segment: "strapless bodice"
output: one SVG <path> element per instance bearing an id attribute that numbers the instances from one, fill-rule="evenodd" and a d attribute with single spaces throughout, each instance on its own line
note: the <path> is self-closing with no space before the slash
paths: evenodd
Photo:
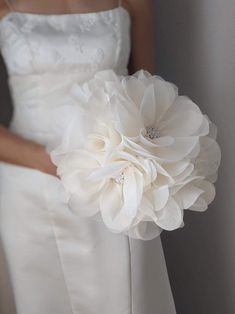
<path id="1" fill-rule="evenodd" d="M 126 67 L 129 55 L 129 25 L 130 19 L 128 11 L 121 6 L 110 10 L 97 12 L 83 13 L 59 14 L 42 14 L 15 12 L 10 12 L 0 20 L 0 45 L 2 54 L 7 66 L 9 75 L 18 75 L 39 74 L 51 71 L 77 70 L 81 72 L 92 72 L 96 70 L 108 68 L 123 69 Z"/>
<path id="2" fill-rule="evenodd" d="M 82 82 L 91 78 L 98 70 L 113 69 L 116 73 L 124 75 L 128 73 L 127 67 L 130 53 L 130 15 L 124 7 L 120 6 L 113 9 L 105 11 L 86 13 L 56 14 L 42 14 L 15 12 L 10 12 L 0 20 L 0 49 L 7 68 L 9 85 L 14 107 L 13 117 L 10 124 L 10 128 L 22 135 L 43 143 L 48 142 L 48 136 L 52 134 L 51 125 L 54 109 L 61 103 L 70 102 L 68 90 L 74 82 Z"/>

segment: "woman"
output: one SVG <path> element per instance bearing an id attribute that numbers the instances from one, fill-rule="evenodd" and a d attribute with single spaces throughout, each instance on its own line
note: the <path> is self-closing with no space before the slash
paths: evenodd
<path id="1" fill-rule="evenodd" d="M 143 314 L 174 314 L 175 309 L 166 268 L 160 237 L 150 241 L 135 240 L 121 234 L 111 234 L 100 222 L 89 219 L 75 219 L 61 198 L 60 189 L 60 180 L 56 174 L 56 169 L 45 149 L 45 145 L 53 136 L 50 122 L 53 118 L 53 110 L 66 96 L 66 89 L 74 80 L 82 82 L 90 78 L 99 70 L 112 68 L 119 74 L 132 73 L 141 68 L 152 72 L 154 68 L 153 33 L 151 1 L 135 0 L 122 1 L 112 0 L 57 1 L 56 7 L 52 1 L 21 0 L 1 1 L 0 39 L 2 56 L 6 64 L 9 77 L 9 85 L 15 111 L 8 130 L 1 125 L 0 158 L 0 235 L 9 272 L 16 310 L 17 314 Z"/>

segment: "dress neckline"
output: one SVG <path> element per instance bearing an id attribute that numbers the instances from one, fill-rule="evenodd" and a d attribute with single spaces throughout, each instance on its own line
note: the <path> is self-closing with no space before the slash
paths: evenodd
<path id="1" fill-rule="evenodd" d="M 58 17 L 77 16 L 91 16 L 96 14 L 97 15 L 108 14 L 113 13 L 120 10 L 126 14 L 130 19 L 130 14 L 128 10 L 124 7 L 120 5 L 120 6 L 110 9 L 107 10 L 95 11 L 80 13 L 81 12 L 63 13 L 58 13 L 60 14 L 52 13 L 42 13 L 26 12 L 14 11 L 10 11 L 2 17 L 0 19 L 0 24 L 6 19 L 10 17 L 12 15 L 20 15 L 24 16 L 41 17 L 49 17 L 47 18 L 54 17 Z"/>

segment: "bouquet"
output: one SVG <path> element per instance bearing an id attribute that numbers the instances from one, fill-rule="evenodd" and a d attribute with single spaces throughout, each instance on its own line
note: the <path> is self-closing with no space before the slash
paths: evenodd
<path id="1" fill-rule="evenodd" d="M 213 200 L 215 196 L 215 188 L 214 184 L 217 178 L 221 155 L 220 147 L 216 141 L 217 133 L 217 127 L 210 120 L 189 97 L 178 94 L 178 88 L 173 84 L 156 75 L 152 75 L 144 70 L 137 71 L 134 75 L 124 76 L 119 76 L 112 70 L 99 71 L 91 80 L 81 84 L 74 82 L 69 91 L 73 100 L 71 104 L 66 104 L 60 108 L 57 122 L 63 134 L 54 142 L 49 144 L 47 148 L 53 162 L 57 167 L 57 173 L 61 179 L 69 208 L 78 215 L 84 217 L 92 217 L 101 221 L 113 233 L 123 233 L 133 238 L 147 240 L 152 239 L 160 234 L 162 230 L 174 230 L 183 226 L 184 210 L 205 211 Z"/>

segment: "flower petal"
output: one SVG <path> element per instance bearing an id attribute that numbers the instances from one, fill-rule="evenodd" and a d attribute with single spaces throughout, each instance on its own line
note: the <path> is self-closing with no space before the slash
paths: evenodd
<path id="1" fill-rule="evenodd" d="M 216 173 L 221 162 L 221 150 L 217 142 L 213 139 L 207 136 L 200 138 L 200 152 L 195 162 L 195 167 L 197 170 L 198 175 L 203 175 L 207 177 Z"/>
<path id="2" fill-rule="evenodd" d="M 196 186 L 201 189 L 203 190 L 203 192 L 195 204 L 188 209 L 200 211 L 203 211 L 208 208 L 207 207 L 214 199 L 216 194 L 215 187 L 212 183 L 205 180 L 199 180 Z M 201 208 L 199 207 L 202 206 Z"/>
<path id="3" fill-rule="evenodd" d="M 196 187 L 189 184 L 179 190 L 174 196 L 175 201 L 176 201 L 181 209 L 187 209 L 195 203 L 198 198 L 204 191 L 201 189 Z"/>
<path id="4" fill-rule="evenodd" d="M 123 195 L 122 193 L 122 189 L 119 184 L 109 184 L 107 188 L 103 192 L 101 196 L 100 202 L 101 214 L 104 222 L 106 226 L 115 232 L 121 232 L 128 228 L 131 224 L 137 214 L 137 210 L 142 196 L 142 185 L 141 174 L 137 172 L 130 168 L 125 174 L 123 188 Z"/>
<path id="5" fill-rule="evenodd" d="M 167 162 L 163 164 L 164 169 L 172 176 L 174 177 L 179 175 L 187 168 L 190 163 L 190 160 L 182 160 L 182 161 L 167 163 Z"/>
<path id="6" fill-rule="evenodd" d="M 155 221 L 159 227 L 160 226 L 163 229 L 170 231 L 178 228 L 181 226 L 183 219 L 183 212 L 180 208 L 179 206 L 173 198 L 169 198 L 169 199 L 165 207 L 160 211 L 155 212 L 156 214 Z"/>
<path id="7" fill-rule="evenodd" d="M 192 135 L 195 135 L 204 136 L 208 135 L 209 131 L 209 123 L 207 117 L 206 119 L 206 115 L 203 114 L 203 117 L 202 122 L 200 127 L 197 131 L 197 132 Z"/>
<path id="8" fill-rule="evenodd" d="M 116 129 L 122 134 L 126 136 L 133 137 L 138 136 L 141 128 L 143 127 L 142 121 L 139 112 L 132 103 L 129 102 L 125 99 L 115 96 L 114 96 L 110 99 L 111 107 L 112 105 L 113 117 L 113 122 Z"/>
<path id="9" fill-rule="evenodd" d="M 130 164 L 126 161 L 117 161 L 115 162 L 102 167 L 97 167 L 99 168 L 92 170 L 88 178 L 88 180 L 94 181 L 98 181 L 102 179 L 107 179 L 114 177 L 129 165 Z"/>
<path id="10" fill-rule="evenodd" d="M 173 104 L 178 95 L 178 89 L 176 85 L 170 82 L 165 81 L 163 78 L 154 75 L 153 80 L 154 88 L 155 92 L 156 106 L 156 115 L 155 126 L 158 127 L 160 122 L 167 111 Z"/>
<path id="11" fill-rule="evenodd" d="M 99 192 L 96 193 L 85 202 L 82 200 L 78 194 L 71 194 L 68 201 L 68 204 L 71 211 L 76 214 L 80 217 L 91 217 L 98 213 L 100 211 L 99 204 Z"/>
<path id="12" fill-rule="evenodd" d="M 129 99 L 139 108 L 143 98 L 145 91 L 145 85 L 139 80 L 133 76 L 128 76 L 122 80 L 122 85 L 125 92 Z"/>
<path id="13" fill-rule="evenodd" d="M 157 226 L 155 222 L 151 221 L 141 221 L 139 224 L 133 227 L 132 227 L 126 231 L 124 233 L 130 237 L 136 239 L 147 240 L 151 240 L 155 238 L 161 234 L 162 230 L 159 226 Z"/>
<path id="14" fill-rule="evenodd" d="M 174 137 L 184 137 L 192 135 L 198 135 L 197 132 L 200 128 L 201 124 L 202 124 L 203 116 L 198 106 L 194 103 L 186 96 L 178 96 L 173 105 L 169 109 L 161 121 L 159 127 L 160 132 L 165 135 L 170 135 Z"/>
<path id="15" fill-rule="evenodd" d="M 172 145 L 163 147 L 155 148 L 155 152 L 157 157 L 162 159 L 166 161 L 177 161 L 181 160 L 186 157 L 194 148 L 197 144 L 199 139 L 198 137 L 182 137 L 180 138 L 176 138 L 174 144 Z"/>
<path id="16" fill-rule="evenodd" d="M 169 197 L 169 189 L 167 185 L 163 186 L 161 186 L 157 188 L 153 188 L 152 190 L 154 202 L 154 211 L 158 211 L 162 209 L 167 204 Z"/>
<path id="17" fill-rule="evenodd" d="M 140 112 L 143 122 L 144 125 L 147 126 L 152 126 L 154 123 L 156 119 L 156 107 L 155 98 L 154 87 L 155 86 L 151 85 L 147 87 L 146 87 L 144 95 L 142 101 L 140 105 Z"/>

